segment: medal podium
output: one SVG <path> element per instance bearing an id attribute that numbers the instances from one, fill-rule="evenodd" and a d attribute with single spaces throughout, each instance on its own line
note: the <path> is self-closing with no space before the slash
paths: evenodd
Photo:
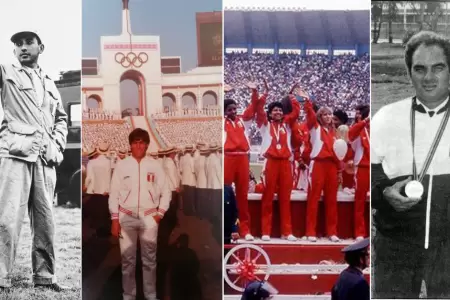
<path id="1" fill-rule="evenodd" d="M 317 233 L 319 238 L 317 242 L 311 242 L 301 239 L 305 235 L 306 205 L 306 193 L 301 191 L 293 191 L 291 201 L 291 209 L 293 234 L 300 239 L 295 242 L 291 242 L 281 239 L 279 227 L 279 213 L 276 195 L 274 201 L 272 239 L 267 242 L 260 240 L 261 232 L 260 216 L 261 212 L 261 194 L 249 194 L 249 208 L 251 219 L 251 232 L 255 237 L 255 241 L 249 242 L 242 239 L 233 244 L 225 245 L 224 274 L 224 289 L 225 299 L 240 299 L 238 296 L 248 280 L 254 276 L 260 279 L 266 279 L 279 291 L 279 295 L 283 295 L 283 299 L 330 299 L 331 289 L 341 271 L 347 267 L 341 250 L 347 245 L 353 243 L 353 208 L 354 196 L 338 191 L 338 235 L 342 240 L 338 243 L 331 242 L 325 235 L 325 218 L 322 198 L 319 205 L 319 213 Z M 370 203 L 368 195 L 366 206 L 366 229 L 369 233 L 370 211 Z M 369 271 L 366 269 L 365 276 L 369 281 Z"/>

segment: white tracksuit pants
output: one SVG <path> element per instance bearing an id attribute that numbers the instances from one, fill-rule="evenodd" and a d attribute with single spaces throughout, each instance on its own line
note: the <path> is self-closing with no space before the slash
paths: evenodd
<path id="1" fill-rule="evenodd" d="M 152 216 L 143 216 L 139 219 L 121 213 L 120 218 L 121 231 L 120 246 L 122 262 L 122 272 L 123 300 L 136 300 L 136 283 L 135 272 L 136 266 L 137 244 L 138 238 L 140 242 L 143 278 L 143 289 L 146 300 L 156 300 L 156 257 L 157 243 L 158 225 Z"/>

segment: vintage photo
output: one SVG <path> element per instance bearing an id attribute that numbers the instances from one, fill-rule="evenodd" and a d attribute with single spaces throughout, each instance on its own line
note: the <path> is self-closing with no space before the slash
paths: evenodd
<path id="1" fill-rule="evenodd" d="M 371 101 L 372 105 L 371 138 L 371 201 L 373 215 L 372 234 L 372 299 L 416 299 L 420 298 L 439 299 L 449 299 L 450 295 L 450 187 L 450 104 L 449 99 L 450 61 L 449 7 L 447 1 L 372 1 L 372 6 Z"/>
<path id="2" fill-rule="evenodd" d="M 222 119 L 222 4 L 220 0 L 208 1 L 178 1 L 106 0 L 92 1 L 84 0 L 83 5 L 83 60 L 82 64 L 83 122 L 83 300 L 181 299 L 212 300 L 221 299 L 222 291 L 222 167 L 221 163 Z"/>
<path id="3" fill-rule="evenodd" d="M 224 274 L 226 299 L 237 299 L 236 295 L 258 294 L 259 299 L 276 295 L 288 299 L 308 299 L 308 295 L 319 295 L 327 299 L 331 293 L 339 299 L 369 299 L 369 255 L 370 123 L 369 119 L 370 75 L 370 1 L 341 1 L 332 5 L 323 1 L 304 1 L 249 4 L 238 1 L 224 0 L 224 85 L 225 89 L 224 112 L 224 249 Z"/>
<path id="4" fill-rule="evenodd" d="M 81 1 L 73 1 L 64 4 L 56 0 L 5 2 L 1 4 L 2 17 L 0 21 L 0 81 L 1 113 L 0 142 L 0 299 L 81 299 L 81 228 L 80 187 L 81 181 L 80 144 L 81 105 L 80 101 L 81 49 Z"/>

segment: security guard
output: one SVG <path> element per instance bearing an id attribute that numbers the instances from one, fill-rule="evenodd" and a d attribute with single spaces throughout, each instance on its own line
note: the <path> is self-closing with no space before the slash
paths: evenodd
<path id="1" fill-rule="evenodd" d="M 369 254 L 368 250 L 370 242 L 368 237 L 366 239 L 348 246 L 341 251 L 345 254 L 345 260 L 350 266 L 341 273 L 337 282 L 332 289 L 332 300 L 366 300 L 370 299 L 370 295 L 369 284 L 365 279 L 362 272 L 369 264 Z"/>
<path id="2" fill-rule="evenodd" d="M 14 53 L 21 65 L 0 65 L 0 85 L 2 104 L 4 115 L 0 130 L 0 191 L 0 289 L 11 286 L 10 277 L 14 262 L 24 215 L 27 208 L 31 222 L 32 232 L 32 265 L 34 285 L 60 291 L 64 288 L 56 283 L 55 252 L 54 242 L 55 224 L 53 217 L 53 199 L 55 194 L 56 176 L 55 167 L 61 164 L 67 136 L 67 115 L 63 107 L 60 94 L 55 84 L 41 68 L 38 63 L 39 56 L 44 52 L 44 44 L 36 32 L 24 31 L 12 35 L 11 40 L 15 46 Z"/>
<path id="3" fill-rule="evenodd" d="M 132 155 L 118 162 L 116 169 L 113 175 L 109 200 L 109 208 L 112 221 L 111 232 L 113 236 L 119 238 L 122 263 L 123 300 L 136 300 L 136 259 L 138 240 L 139 239 L 141 249 L 143 288 L 145 299 L 150 300 L 156 300 L 156 262 L 157 240 L 159 224 L 169 207 L 171 198 L 171 192 L 167 186 L 166 174 L 161 165 L 155 161 L 145 156 L 150 143 L 148 131 L 138 128 L 129 133 L 129 143 L 131 147 Z"/>
<path id="4" fill-rule="evenodd" d="M 271 299 L 274 295 L 278 294 L 278 291 L 269 283 L 265 281 L 253 281 L 247 285 L 241 298 L 241 300 L 266 300 Z"/>

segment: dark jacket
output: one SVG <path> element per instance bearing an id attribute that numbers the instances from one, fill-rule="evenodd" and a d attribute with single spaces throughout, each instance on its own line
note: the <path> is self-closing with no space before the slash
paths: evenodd
<path id="1" fill-rule="evenodd" d="M 336 283 L 333 287 L 331 300 L 370 300 L 370 291 L 368 282 L 365 279 L 361 271 L 357 269 L 352 267 L 347 267 L 340 275 Z"/>
<path id="2" fill-rule="evenodd" d="M 230 243 L 231 234 L 238 231 L 237 224 L 238 217 L 238 213 L 236 201 L 235 194 L 231 186 L 225 184 L 224 189 L 224 240 L 225 244 Z"/>

